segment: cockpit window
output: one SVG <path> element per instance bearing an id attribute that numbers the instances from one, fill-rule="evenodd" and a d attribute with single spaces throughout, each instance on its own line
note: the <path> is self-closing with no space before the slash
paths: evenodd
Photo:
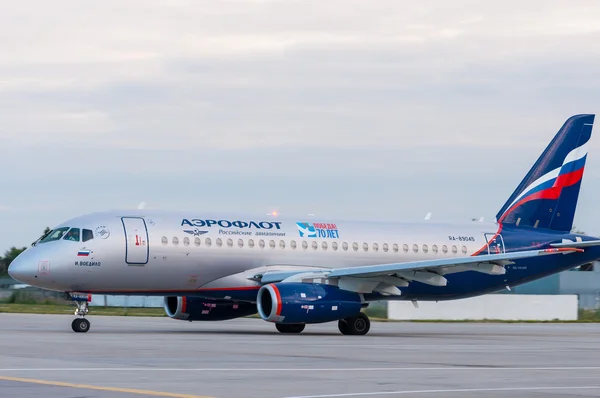
<path id="1" fill-rule="evenodd" d="M 41 238 L 40 243 L 43 243 L 58 240 L 62 238 L 65 233 L 65 232 L 69 230 L 69 227 L 62 227 L 64 228 L 60 228 L 53 230 L 49 233 L 42 239 Z"/>
<path id="2" fill-rule="evenodd" d="M 78 228 L 71 228 L 67 233 L 63 239 L 66 240 L 74 241 L 79 242 L 80 240 L 80 229 Z"/>
<path id="3" fill-rule="evenodd" d="M 89 240 L 93 239 L 93 233 L 92 231 L 87 229 L 83 229 L 82 232 L 82 241 L 85 242 Z"/>

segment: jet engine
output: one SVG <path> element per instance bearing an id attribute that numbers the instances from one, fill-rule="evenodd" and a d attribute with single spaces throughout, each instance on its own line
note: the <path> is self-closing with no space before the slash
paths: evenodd
<path id="1" fill-rule="evenodd" d="M 164 298 L 164 308 L 167 315 L 171 318 L 180 320 L 197 321 L 212 321 L 227 320 L 252 315 L 257 312 L 256 305 L 244 302 L 235 302 L 223 300 L 214 300 L 195 297 L 183 296 L 168 296 Z"/>
<path id="2" fill-rule="evenodd" d="M 363 306 L 361 298 L 357 293 L 341 290 L 337 287 L 323 284 L 299 283 L 276 283 L 262 286 L 258 292 L 257 303 L 258 312 L 262 319 L 269 322 L 288 324 L 305 324 L 329 322 L 357 315 Z"/>

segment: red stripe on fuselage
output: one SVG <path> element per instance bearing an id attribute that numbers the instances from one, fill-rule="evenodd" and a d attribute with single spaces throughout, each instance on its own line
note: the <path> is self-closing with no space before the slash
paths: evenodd
<path id="1" fill-rule="evenodd" d="M 187 301 L 185 296 L 183 296 L 182 299 L 182 313 L 186 313 L 187 305 Z"/>
<path id="2" fill-rule="evenodd" d="M 215 288 L 199 288 L 195 290 L 185 289 L 162 289 L 158 290 L 154 289 L 112 289 L 78 290 L 79 292 L 86 293 L 110 292 L 111 293 L 142 293 L 146 292 L 151 293 L 187 293 L 192 294 L 196 291 L 233 291 L 254 290 L 258 290 L 262 286 L 245 286 L 243 287 L 237 287 Z"/>
<path id="3" fill-rule="evenodd" d="M 232 287 L 212 288 L 201 288 L 195 289 L 198 291 L 231 291 L 252 290 L 256 290 L 260 289 L 261 286 L 243 286 L 241 287 Z"/>
<path id="4" fill-rule="evenodd" d="M 276 315 L 279 316 L 280 316 L 282 310 L 282 306 L 281 297 L 280 293 L 276 285 L 272 284 L 270 286 L 272 287 L 276 295 L 277 302 L 277 306 Z"/>

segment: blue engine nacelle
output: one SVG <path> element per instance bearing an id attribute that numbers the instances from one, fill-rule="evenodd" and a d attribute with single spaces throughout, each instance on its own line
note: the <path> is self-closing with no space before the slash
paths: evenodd
<path id="1" fill-rule="evenodd" d="M 212 321 L 227 320 L 252 315 L 257 312 L 256 305 L 251 303 L 241 302 L 235 302 L 220 300 L 213 300 L 186 296 L 180 297 L 170 296 L 164 298 L 164 307 L 165 311 L 170 318 L 181 320 L 196 321 Z"/>
<path id="2" fill-rule="evenodd" d="M 362 305 L 361 297 L 357 293 L 346 291 L 330 285 L 305 283 L 278 283 L 262 286 L 258 292 L 257 303 L 258 312 L 263 320 L 276 323 L 293 324 L 301 323 L 305 324 L 329 322 L 356 315 L 360 312 Z"/>

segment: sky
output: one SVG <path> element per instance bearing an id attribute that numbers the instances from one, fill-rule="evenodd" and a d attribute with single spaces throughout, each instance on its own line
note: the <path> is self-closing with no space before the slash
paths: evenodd
<path id="1" fill-rule="evenodd" d="M 32 243 L 45 228 L 81 214 L 114 208 L 136 208 L 142 200 L 149 209 L 188 209 L 193 217 L 217 211 L 306 215 L 329 218 L 419 221 L 430 211 L 431 221 L 460 222 L 482 217 L 490 222 L 566 119 L 576 113 L 596 113 L 600 107 L 600 4 L 597 0 L 565 1 L 542 0 L 489 2 L 465 0 L 427 0 L 419 2 L 394 0 L 105 0 L 101 2 L 27 0 L 0 4 L 0 224 L 0 250 Z M 600 216 L 595 202 L 600 193 L 600 142 L 593 133 L 575 223 L 578 228 L 590 234 L 600 234 Z"/>

